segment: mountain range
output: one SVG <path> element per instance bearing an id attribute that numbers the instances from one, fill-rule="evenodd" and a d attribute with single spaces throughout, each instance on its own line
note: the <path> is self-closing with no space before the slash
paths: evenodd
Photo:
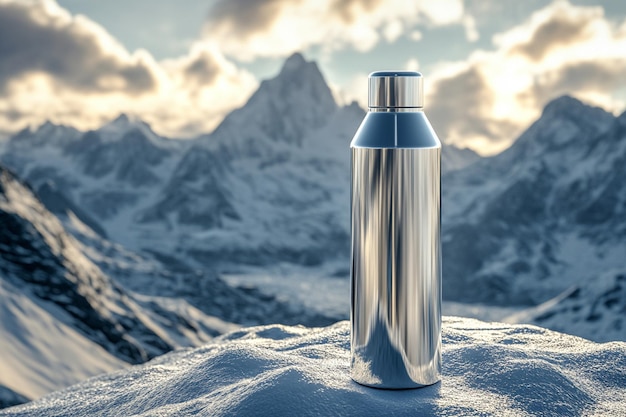
<path id="1" fill-rule="evenodd" d="M 545 108 L 542 115 L 509 149 L 498 155 L 480 160 L 464 169 L 447 174 L 443 180 L 443 237 L 445 297 L 451 299 L 502 304 L 538 304 L 574 286 L 589 280 L 595 280 L 609 270 L 626 266 L 626 172 L 626 113 L 616 117 L 601 109 L 588 106 L 573 98 L 565 96 L 550 102 Z"/>
<path id="2" fill-rule="evenodd" d="M 2 317 L 0 331 L 0 391 L 8 403 L 34 397 L 93 375 L 143 361 L 176 348 L 200 345 L 234 326 L 272 323 L 325 325 L 343 317 L 322 315 L 253 288 L 228 286 L 218 274 L 247 266 L 262 267 L 284 263 L 323 268 L 338 279 L 347 279 L 349 250 L 349 143 L 365 113 L 357 104 L 338 105 L 316 64 L 296 54 L 287 60 L 277 77 L 264 81 L 244 106 L 235 110 L 211 133 L 187 141 L 161 137 L 139 119 L 124 114 L 96 130 L 84 132 L 50 123 L 21 131 L 0 145 L 0 181 L 0 217 L 3 227 L 0 243 L 0 302 Z M 457 301 L 533 307 L 510 320 L 527 321 L 602 341 L 620 337 L 626 305 L 622 270 L 626 267 L 626 184 L 626 113 L 618 117 L 565 96 L 548 103 L 540 118 L 502 154 L 483 158 L 472 151 L 444 144 L 442 156 L 442 223 L 444 298 Z M 61 374 L 53 363 L 72 357 L 81 358 Z M 67 352 L 64 358 L 54 356 L 56 351 Z"/>
<path id="3" fill-rule="evenodd" d="M 136 295 L 120 285 L 89 259 L 82 244 L 66 231 L 59 219 L 44 207 L 30 188 L 22 183 L 8 170 L 0 167 L 0 222 L 3 226 L 0 247 L 0 346 L 0 384 L 24 396 L 32 398 L 95 374 L 142 362 L 179 347 L 197 346 L 211 340 L 213 336 L 237 327 L 218 318 L 205 316 L 182 301 L 176 306 L 156 298 Z"/>
<path id="4" fill-rule="evenodd" d="M 111 242 L 186 271 L 218 271 L 243 265 L 266 265 L 283 262 L 314 266 L 332 259 L 347 259 L 349 251 L 349 143 L 365 112 L 355 103 L 339 107 L 316 64 L 294 53 L 275 78 L 264 81 L 245 105 L 229 114 L 214 132 L 189 141 L 163 139 L 139 119 L 123 115 L 97 130 L 85 132 L 47 123 L 36 129 L 26 129 L 5 142 L 0 161 L 35 188 L 43 203 L 69 226 L 68 213 Z M 626 164 L 626 114 L 617 117 L 564 95 L 548 104 L 540 118 L 503 153 L 485 159 L 470 151 L 445 144 L 443 150 L 442 205 L 443 211 L 444 299 L 494 304 L 537 305 L 578 283 L 611 268 L 624 266 L 624 248 L 626 194 L 622 180 Z M 345 276 L 347 267 L 337 269 L 336 276 Z"/>
<path id="5" fill-rule="evenodd" d="M 159 255 L 177 254 L 178 259 L 193 268 L 221 263 L 262 265 L 273 262 L 284 261 L 315 265 L 332 256 L 347 256 L 349 248 L 348 200 L 349 176 L 349 143 L 365 113 L 358 105 L 338 106 L 315 62 L 306 62 L 300 54 L 295 54 L 286 61 L 276 78 L 264 81 L 244 106 L 228 115 L 215 131 L 191 141 L 169 140 L 156 134 L 142 121 L 123 115 L 99 129 L 83 133 L 71 128 L 47 123 L 36 129 L 26 129 L 10 139 L 6 145 L 0 161 L 33 186 L 44 203 L 55 213 L 69 210 L 95 231 L 130 249 Z M 443 169 L 451 171 L 478 160 L 479 156 L 470 150 L 447 146 L 443 153 Z"/>

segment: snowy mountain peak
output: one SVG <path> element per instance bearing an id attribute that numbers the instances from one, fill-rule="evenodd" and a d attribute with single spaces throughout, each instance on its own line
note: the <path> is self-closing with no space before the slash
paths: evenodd
<path id="1" fill-rule="evenodd" d="M 298 53 L 288 58 L 277 77 L 267 82 L 272 83 L 276 86 L 283 86 L 289 88 L 295 88 L 295 91 L 305 91 L 313 93 L 309 98 L 313 103 L 301 103 L 304 105 L 314 105 L 319 104 L 335 108 L 336 104 L 331 92 L 316 62 L 312 61 L 306 61 L 302 55 Z"/>
<path id="2" fill-rule="evenodd" d="M 545 107 L 542 113 L 541 119 L 548 118 L 548 119 L 559 118 L 563 118 L 571 120 L 578 124 L 594 122 L 597 124 L 609 124 L 613 119 L 613 115 L 598 107 L 590 106 L 571 96 L 565 95 L 550 101 Z"/>
<path id="3" fill-rule="evenodd" d="M 81 132 L 74 128 L 62 125 L 58 125 L 48 121 L 37 127 L 28 127 L 19 132 L 9 140 L 9 149 L 36 147 L 41 147 L 49 145 L 56 146 L 63 146 L 74 141 L 80 137 Z"/>
<path id="4" fill-rule="evenodd" d="M 308 63 L 300 52 L 296 52 L 289 57 L 285 62 L 281 70 L 281 73 L 299 70 Z"/>
<path id="5" fill-rule="evenodd" d="M 130 121 L 130 119 L 128 115 L 124 113 L 120 113 L 111 123 L 118 124 L 129 123 Z"/>
<path id="6" fill-rule="evenodd" d="M 259 88 L 251 97 L 245 106 L 230 113 L 211 136 L 218 141 L 231 142 L 234 135 L 247 139 L 253 139 L 257 143 L 262 136 L 274 142 L 282 142 L 300 145 L 306 133 L 325 126 L 338 108 L 331 91 L 316 63 L 312 61 L 306 61 L 301 54 L 294 54 L 286 61 L 279 74 L 273 78 L 262 82 Z"/>
<path id="7" fill-rule="evenodd" d="M 144 122 L 136 116 L 129 116 L 122 112 L 118 117 L 102 126 L 98 131 L 103 135 L 105 139 L 114 139 L 123 136 L 126 132 L 137 129 L 141 131 L 149 137 L 156 136 L 148 124 Z"/>
<path id="8" fill-rule="evenodd" d="M 548 114 L 551 112 L 560 112 L 567 109 L 572 108 L 589 107 L 576 98 L 568 95 L 564 95 L 550 101 L 545 107 L 542 114 Z"/>
<path id="9" fill-rule="evenodd" d="M 39 128 L 39 130 L 47 130 L 54 129 L 57 125 L 48 120 L 46 120 Z"/>
<path id="10" fill-rule="evenodd" d="M 121 128 L 126 127 L 126 128 L 135 126 L 139 124 L 143 124 L 146 125 L 146 123 L 141 120 L 138 116 L 130 115 L 124 113 L 120 113 L 117 117 L 105 125 L 117 126 Z"/>

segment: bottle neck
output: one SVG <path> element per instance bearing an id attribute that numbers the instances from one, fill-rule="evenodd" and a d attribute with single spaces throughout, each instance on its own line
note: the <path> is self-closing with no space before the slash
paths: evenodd
<path id="1" fill-rule="evenodd" d="M 368 111 L 371 112 L 422 112 L 424 108 L 420 107 L 368 107 Z"/>

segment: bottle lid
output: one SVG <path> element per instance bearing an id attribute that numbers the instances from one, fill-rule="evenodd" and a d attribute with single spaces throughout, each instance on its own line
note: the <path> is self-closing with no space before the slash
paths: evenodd
<path id="1" fill-rule="evenodd" d="M 376 71 L 369 74 L 369 83 L 368 108 L 423 108 L 423 78 L 421 73 L 413 71 Z"/>

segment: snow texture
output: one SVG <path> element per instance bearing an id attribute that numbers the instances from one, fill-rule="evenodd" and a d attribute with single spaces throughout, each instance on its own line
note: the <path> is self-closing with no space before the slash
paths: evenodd
<path id="1" fill-rule="evenodd" d="M 29 404 L 3 410 L 1 416 L 62 416 L 125 415 L 153 416 L 184 415 L 238 416 L 243 415 L 301 416 L 314 415 L 488 415 L 511 416 L 544 415 L 624 415 L 626 411 L 626 343 L 616 342 L 602 344 L 528 325 L 491 324 L 471 319 L 445 317 L 443 332 L 443 382 L 421 389 L 393 391 L 367 388 L 354 383 L 349 376 L 349 323 L 344 321 L 325 328 L 288 327 L 277 325 L 241 329 L 223 336 L 205 347 L 166 354 L 144 365 L 92 379 Z"/>
<path id="2" fill-rule="evenodd" d="M 74 384 L 89 377 L 121 368 L 128 365 L 82 334 L 72 326 L 63 322 L 52 313 L 47 311 L 26 294 L 0 278 L 0 384 L 13 391 L 31 399 L 37 398 L 52 391 Z"/>
<path id="3" fill-rule="evenodd" d="M 588 106 L 571 97 L 565 96 L 554 100 L 545 107 L 541 117 L 522 134 L 509 149 L 496 156 L 479 160 L 463 169 L 442 176 L 442 229 L 444 296 L 449 300 L 507 305 L 533 306 L 544 302 L 573 287 L 597 280 L 605 272 L 626 267 L 626 181 L 626 113 L 617 117 L 601 109 Z"/>
<path id="4" fill-rule="evenodd" d="M 0 389 L 0 408 L 40 396 L 61 389 L 92 376 L 144 361 L 176 348 L 202 346 L 216 336 L 240 327 L 230 322 L 260 324 L 279 322 L 288 324 L 307 323 L 314 325 L 326 325 L 336 321 L 314 312 L 309 313 L 251 289 L 235 289 L 213 275 L 168 270 L 160 263 L 135 254 L 107 241 L 87 227 L 70 211 L 67 215 L 69 233 L 55 216 L 43 206 L 31 189 L 0 165 Z M 205 311 L 199 309 L 177 295 L 187 295 Z M 134 285 L 143 289 L 142 294 L 133 292 Z"/>
<path id="5" fill-rule="evenodd" d="M 626 341 L 626 271 L 610 271 L 600 275 L 597 279 L 588 280 L 570 288 L 558 296 L 540 305 L 514 314 L 504 320 L 511 323 L 532 323 L 555 330 L 564 332 L 596 341 L 603 342 L 614 340 Z"/>

